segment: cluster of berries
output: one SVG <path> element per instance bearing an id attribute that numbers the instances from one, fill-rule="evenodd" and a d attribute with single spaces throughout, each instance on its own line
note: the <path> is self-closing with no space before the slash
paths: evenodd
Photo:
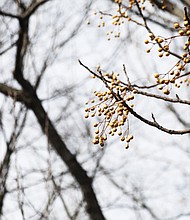
<path id="1" fill-rule="evenodd" d="M 120 136 L 120 140 L 126 142 L 126 148 L 130 147 L 129 146 L 129 142 L 133 139 L 133 135 L 129 134 L 129 127 L 128 118 L 129 112 L 125 104 L 126 102 L 132 109 L 134 106 L 134 104 L 130 102 L 134 99 L 134 94 L 128 91 L 126 86 L 118 79 L 118 74 L 114 73 L 106 73 L 102 75 L 106 84 L 107 91 L 102 92 L 94 91 L 95 98 L 85 104 L 89 106 L 85 110 L 85 118 L 93 117 L 97 116 L 99 120 L 98 122 L 94 123 L 94 127 L 96 128 L 94 137 L 93 144 L 100 144 L 101 147 L 103 147 L 107 139 L 107 135 L 113 136 L 116 134 Z M 122 101 L 117 100 L 113 94 L 119 94 L 122 99 Z M 100 67 L 98 67 L 97 70 L 100 71 Z"/>

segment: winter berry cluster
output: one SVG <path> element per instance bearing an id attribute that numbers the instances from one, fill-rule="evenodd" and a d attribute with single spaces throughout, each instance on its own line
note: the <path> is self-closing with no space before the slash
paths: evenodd
<path id="1" fill-rule="evenodd" d="M 85 118 L 93 117 L 97 116 L 98 121 L 94 123 L 95 132 L 94 137 L 93 144 L 99 144 L 102 148 L 104 145 L 108 135 L 112 136 L 119 135 L 122 142 L 126 142 L 126 148 L 128 148 L 130 142 L 133 138 L 133 135 L 129 134 L 129 123 L 128 118 L 129 112 L 125 103 L 128 103 L 132 109 L 134 105 L 132 101 L 134 98 L 134 94 L 128 90 L 126 86 L 118 79 L 118 73 L 106 73 L 101 75 L 103 79 L 106 86 L 107 90 L 102 92 L 94 91 L 95 98 L 86 103 L 87 107 L 85 109 Z M 101 73 L 99 66 L 98 68 L 99 73 Z M 116 97 L 120 96 L 121 100 Z"/>
<path id="2" fill-rule="evenodd" d="M 162 90 L 165 95 L 169 95 L 170 93 L 170 88 L 174 85 L 176 86 L 175 87 L 179 88 L 181 84 L 185 82 L 188 86 L 190 82 L 190 79 L 184 72 L 190 62 L 190 22 L 186 16 L 185 15 L 183 26 L 182 25 L 181 27 L 179 23 L 174 23 L 174 27 L 178 32 L 178 34 L 168 38 L 160 37 L 161 36 L 156 36 L 152 33 L 149 34 L 149 38 L 144 41 L 145 44 L 151 45 L 151 49 L 150 47 L 147 51 L 148 54 L 150 52 L 154 45 L 158 45 L 158 57 L 162 57 L 166 56 L 167 57 L 171 55 L 176 57 L 179 59 L 178 60 L 171 69 L 167 72 L 163 74 L 159 73 L 155 73 L 154 76 L 155 79 L 159 89 Z M 179 38 L 183 38 L 185 43 L 184 44 L 183 48 L 184 52 L 180 55 L 177 54 L 173 52 L 171 52 L 170 47 L 171 43 L 175 40 L 178 40 Z"/>

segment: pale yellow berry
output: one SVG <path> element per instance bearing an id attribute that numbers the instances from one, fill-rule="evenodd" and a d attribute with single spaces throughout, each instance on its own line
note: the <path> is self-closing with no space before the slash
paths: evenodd
<path id="1" fill-rule="evenodd" d="M 119 139 L 122 141 L 126 140 L 125 139 L 125 137 L 123 136 Z"/>
<path id="2" fill-rule="evenodd" d="M 99 140 L 97 139 L 96 139 L 91 142 L 94 144 L 99 144 Z"/>
<path id="3" fill-rule="evenodd" d="M 159 73 L 155 73 L 154 76 L 154 78 L 159 78 L 160 74 L 159 76 Z"/>
<path id="4" fill-rule="evenodd" d="M 162 38 L 158 38 L 157 42 L 160 43 L 164 42 L 163 41 L 163 39 Z"/>
<path id="5" fill-rule="evenodd" d="M 83 117 L 88 118 L 89 116 L 89 114 L 85 114 L 85 116 Z"/>
<path id="6" fill-rule="evenodd" d="M 188 21 L 186 21 L 188 20 L 184 21 L 184 26 L 187 26 L 188 25 Z"/>
<path id="7" fill-rule="evenodd" d="M 181 35 L 184 35 L 184 30 L 180 30 L 177 32 Z"/>
<path id="8" fill-rule="evenodd" d="M 175 22 L 177 23 L 174 23 L 174 28 L 177 29 L 180 27 L 179 23 Z"/>
<path id="9" fill-rule="evenodd" d="M 163 90 L 163 92 L 165 95 L 169 95 L 170 93 L 171 92 L 167 89 Z"/>

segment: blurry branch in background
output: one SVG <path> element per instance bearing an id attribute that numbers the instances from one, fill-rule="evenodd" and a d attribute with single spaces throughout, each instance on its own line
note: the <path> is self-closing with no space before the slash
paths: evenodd
<path id="1" fill-rule="evenodd" d="M 48 1 L 40 0 L 33 1 L 19 16 L 0 11 L 0 15 L 6 16 L 18 19 L 19 25 L 18 39 L 16 44 L 16 48 L 15 67 L 13 72 L 13 76 L 16 82 L 19 83 L 22 89 L 20 90 L 15 89 L 4 84 L 0 84 L 0 92 L 7 96 L 12 97 L 12 98 L 16 97 L 15 101 L 18 101 L 25 105 L 25 107 L 33 112 L 36 117 L 37 121 L 43 132 L 47 137 L 48 141 L 63 161 L 67 166 L 71 174 L 79 185 L 84 198 L 86 211 L 92 220 L 104 220 L 105 218 L 102 212 L 94 191 L 92 185 L 92 179 L 88 176 L 86 172 L 77 160 L 75 155 L 72 154 L 56 129 L 54 125 L 50 119 L 48 114 L 45 110 L 36 92 L 36 88 L 37 88 L 42 77 L 42 75 L 46 68 L 46 62 L 43 66 L 41 75 L 36 82 L 36 86 L 34 87 L 29 80 L 26 79 L 24 74 L 25 66 L 25 58 L 28 51 L 29 41 L 29 33 L 30 17 L 35 13 L 38 8 Z M 82 19 L 77 28 L 69 37 L 73 37 L 77 32 L 79 28 L 82 23 L 83 19 Z M 47 203 L 46 210 L 47 210 L 53 201 L 54 195 L 52 195 L 53 197 L 50 196 L 49 205 Z M 19 204 L 23 218 L 24 218 L 23 208 L 21 204 L 22 202 L 19 198 L 20 203 Z M 59 47 L 63 47 L 65 43 L 70 39 L 68 38 L 66 42 L 60 44 Z M 20 189 L 20 185 L 18 181 L 18 186 Z M 8 163 L 5 163 L 6 168 Z"/>
<path id="2" fill-rule="evenodd" d="M 26 112 L 25 110 L 23 114 L 24 107 L 22 106 L 21 105 L 20 111 L 16 116 L 15 114 L 14 125 L 13 130 L 10 136 L 10 137 L 8 141 L 4 130 L 4 125 L 2 124 L 0 129 L 3 135 L 6 142 L 6 151 L 2 162 L 0 165 L 0 217 L 3 213 L 2 211 L 3 207 L 5 198 L 7 193 L 8 193 L 6 185 L 7 178 L 9 173 L 10 167 L 11 156 L 14 154 L 16 154 L 16 142 L 19 137 L 22 133 L 23 129 L 24 129 L 27 116 L 27 110 Z"/>
<path id="3" fill-rule="evenodd" d="M 145 198 L 144 199 L 140 188 L 134 185 L 133 186 L 134 190 L 130 191 L 127 191 L 125 187 L 125 186 L 122 185 L 122 183 L 118 183 L 113 177 L 110 172 L 105 171 L 105 169 L 104 168 L 100 166 L 101 173 L 102 171 L 106 177 L 110 180 L 111 184 L 115 187 L 124 195 L 128 198 L 130 198 L 133 202 L 134 200 L 135 207 L 132 207 L 137 210 L 139 209 L 143 209 L 147 211 L 151 217 L 153 219 L 157 220 L 161 220 L 161 219 L 157 217 L 157 216 L 153 211 L 146 203 Z M 111 207 L 111 204 L 110 205 Z"/>
<path id="4" fill-rule="evenodd" d="M 181 19 L 183 19 L 183 8 L 182 10 L 179 6 L 179 4 L 176 4 L 172 2 L 169 0 L 165 0 L 164 3 L 161 2 L 157 0 L 152 0 L 153 3 L 160 9 L 169 13 L 170 14 L 171 14 Z M 186 2 L 186 5 L 187 3 L 190 7 L 190 4 Z"/>
<path id="5" fill-rule="evenodd" d="M 181 115 L 176 109 L 175 107 L 174 109 L 174 106 L 168 103 L 167 106 L 170 111 L 174 114 L 177 119 L 183 126 L 187 128 L 188 127 L 190 127 L 190 123 L 184 120 Z"/>
<path id="6" fill-rule="evenodd" d="M 75 37 L 79 32 L 82 26 L 86 20 L 92 4 L 92 1 L 89 1 L 86 5 L 85 10 L 83 14 L 81 19 L 80 19 L 75 27 L 74 27 L 69 36 L 66 37 L 66 39 L 64 39 L 58 43 L 56 45 L 55 42 L 57 38 L 59 38 L 62 33 L 62 31 L 64 28 L 64 24 L 57 30 L 56 28 L 56 31 L 53 37 L 55 39 L 52 39 L 52 44 L 49 50 L 49 53 L 47 53 L 47 56 L 45 60 L 42 68 L 36 80 L 35 86 L 35 90 L 38 88 L 43 77 L 48 66 L 49 66 L 56 60 L 57 56 L 65 45 Z M 54 55 L 52 59 L 52 56 L 49 56 L 52 52 L 53 50 Z M 35 65 L 35 63 L 32 64 Z"/>
<path id="7" fill-rule="evenodd" d="M 13 42 L 10 46 L 5 49 L 1 51 L 0 52 L 0 56 L 7 52 L 11 49 L 16 45 L 16 42 Z"/>

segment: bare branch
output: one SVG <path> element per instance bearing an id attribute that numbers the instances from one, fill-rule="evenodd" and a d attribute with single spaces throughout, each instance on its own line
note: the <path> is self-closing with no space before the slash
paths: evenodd
<path id="1" fill-rule="evenodd" d="M 50 1 L 51 0 L 34 0 L 36 1 L 32 1 L 31 5 L 28 7 L 22 16 L 23 19 L 27 19 L 33 14 L 34 14 L 37 9 L 42 5 Z"/>
<path id="2" fill-rule="evenodd" d="M 110 91 L 112 91 L 112 93 L 114 97 L 117 102 L 121 101 L 123 104 L 132 115 L 141 121 L 164 132 L 169 134 L 173 134 L 180 135 L 190 133 L 190 129 L 182 130 L 174 130 L 166 128 L 157 123 L 154 117 L 153 120 L 154 121 L 151 121 L 147 119 L 140 115 L 131 108 L 122 98 L 119 94 L 118 92 L 117 94 L 111 89 L 110 89 L 108 84 L 107 83 L 106 79 L 104 79 L 104 77 L 95 73 L 86 66 L 79 60 L 80 65 L 81 65 L 85 68 L 91 73 L 101 80 Z M 161 99 L 165 101 L 167 100 L 163 97 L 159 96 L 156 95 L 156 96 L 149 94 L 149 96 L 156 98 Z M 179 102 L 179 99 L 175 100 L 176 99 L 167 99 L 171 102 Z M 185 101 L 184 101 L 180 100 L 185 104 L 190 104 Z M 142 94 L 144 94 L 145 95 L 147 93 L 142 92 Z M 131 89 L 129 88 L 128 88 L 129 90 Z M 140 95 L 140 92 L 139 93 Z"/>
<path id="3" fill-rule="evenodd" d="M 14 99 L 15 99 L 20 102 L 24 103 L 24 98 L 22 90 L 19 90 L 6 85 L 7 84 L 0 83 L 0 93 L 1 93 Z"/>
<path id="4" fill-rule="evenodd" d="M 6 12 L 5 12 L 1 10 L 0 11 L 0 15 L 7 17 L 8 17 L 20 20 L 22 18 L 20 16 L 16 15 Z"/>
<path id="5" fill-rule="evenodd" d="M 185 100 L 181 99 L 178 97 L 177 99 L 171 98 L 164 96 L 159 95 L 146 92 L 135 89 L 134 88 L 135 93 L 146 96 L 146 97 L 150 97 L 162 100 L 166 102 L 176 103 L 187 104 L 185 105 L 190 105 L 190 101 L 189 100 Z"/>
<path id="6" fill-rule="evenodd" d="M 157 128 L 162 131 L 169 134 L 181 135 L 185 134 L 190 133 L 190 129 L 180 130 L 174 130 L 166 128 L 162 126 L 155 121 L 155 118 L 153 122 L 149 120 L 148 120 L 140 115 L 136 112 L 130 107 L 129 106 L 125 101 L 124 104 L 124 105 L 134 117 L 138 118 L 139 120 L 153 127 Z M 119 101 L 123 101 L 121 97 L 117 95 L 117 96 L 114 97 Z"/>
<path id="7" fill-rule="evenodd" d="M 190 123 L 186 122 L 182 117 L 182 115 L 180 115 L 174 107 L 173 105 L 169 104 L 167 106 L 170 111 L 174 114 L 179 122 L 185 127 L 190 127 Z"/>
<path id="8" fill-rule="evenodd" d="M 0 52 L 0 56 L 7 52 L 8 51 L 15 46 L 17 42 L 13 42 L 11 45 L 2 51 Z"/>

